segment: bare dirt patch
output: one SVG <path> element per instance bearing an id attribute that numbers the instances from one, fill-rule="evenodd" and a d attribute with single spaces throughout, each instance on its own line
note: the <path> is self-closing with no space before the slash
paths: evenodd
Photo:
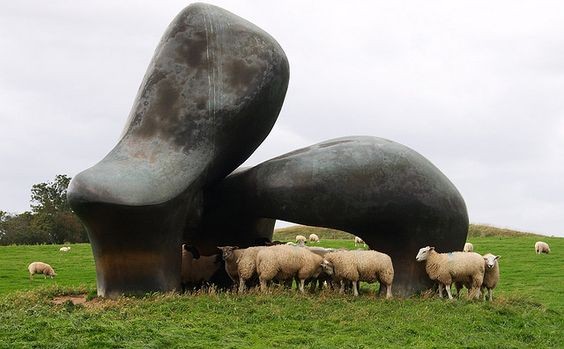
<path id="1" fill-rule="evenodd" d="M 55 297 L 53 298 L 52 303 L 58 305 L 66 303 L 67 301 L 71 301 L 74 305 L 80 304 L 84 304 L 86 301 L 87 294 L 82 294 L 80 295 L 61 296 Z"/>

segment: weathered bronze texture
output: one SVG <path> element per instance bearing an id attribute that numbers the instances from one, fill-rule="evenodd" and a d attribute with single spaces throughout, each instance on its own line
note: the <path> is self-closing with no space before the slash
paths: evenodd
<path id="1" fill-rule="evenodd" d="M 281 108 L 288 84 L 289 68 L 284 52 L 272 37 L 251 23 L 229 12 L 214 6 L 199 3 L 188 6 L 170 24 L 159 44 L 141 85 L 122 135 L 118 143 L 103 160 L 74 177 L 68 189 L 68 198 L 71 206 L 87 227 L 96 263 L 98 295 L 112 297 L 123 293 L 132 294 L 180 289 L 180 247 L 184 230 L 198 229 L 201 220 L 203 190 L 212 186 L 230 173 L 246 159 L 266 137 L 275 122 Z"/>
<path id="2" fill-rule="evenodd" d="M 395 271 L 393 290 L 394 295 L 407 296 L 428 288 L 431 284 L 422 265 L 414 259 L 421 246 L 431 245 L 442 251 L 462 250 L 467 235 L 468 219 L 465 203 L 459 192 L 443 173 L 421 155 L 409 148 L 397 143 L 380 138 L 363 136 L 341 138 L 327 141 L 280 156 L 253 167 L 236 171 L 207 193 L 204 213 L 205 229 L 201 234 L 202 238 L 244 239 L 241 234 L 258 218 L 278 219 L 308 225 L 339 229 L 360 236 L 373 249 L 389 254 L 392 258 Z M 227 236 L 231 231 L 236 232 L 234 237 Z M 255 237 L 262 234 L 254 232 Z"/>

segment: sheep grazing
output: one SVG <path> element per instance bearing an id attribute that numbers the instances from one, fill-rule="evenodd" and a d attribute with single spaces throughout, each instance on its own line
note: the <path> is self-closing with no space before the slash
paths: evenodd
<path id="1" fill-rule="evenodd" d="M 535 244 L 535 250 L 537 254 L 546 253 L 546 254 L 550 253 L 550 249 L 549 245 L 545 242 L 541 241 L 537 241 Z"/>
<path id="2" fill-rule="evenodd" d="M 33 262 L 29 264 L 28 269 L 30 276 L 30 280 L 32 280 L 34 274 L 43 274 L 45 279 L 48 275 L 52 278 L 57 275 L 52 267 L 48 264 L 41 262 Z"/>
<path id="3" fill-rule="evenodd" d="M 381 291 L 385 285 L 386 289 L 386 298 L 392 298 L 392 284 L 394 276 L 394 271 L 391 258 L 386 254 L 372 250 L 366 251 L 351 251 L 341 250 L 326 254 L 322 266 L 324 271 L 328 274 L 332 276 L 334 281 L 340 282 L 341 286 L 341 293 L 344 292 L 346 282 L 351 281 L 354 295 L 358 296 L 359 281 L 363 281 L 371 283 L 377 281 L 380 283 Z"/>
<path id="4" fill-rule="evenodd" d="M 300 291 L 304 293 L 305 280 L 317 277 L 322 271 L 321 265 L 323 258 L 305 248 L 295 246 L 281 245 L 277 245 L 261 249 L 258 253 L 256 259 L 256 266 L 262 292 L 267 289 L 267 283 L 275 279 L 290 281 L 295 278 Z"/>
<path id="5" fill-rule="evenodd" d="M 362 244 L 365 248 L 366 246 L 366 244 L 363 239 L 357 236 L 355 236 L 354 239 L 354 243 L 355 247 L 358 245 Z"/>
<path id="6" fill-rule="evenodd" d="M 63 252 L 67 252 L 70 251 L 71 248 L 67 246 L 64 246 L 60 248 L 59 251 Z"/>
<path id="7" fill-rule="evenodd" d="M 493 290 L 496 286 L 499 280 L 500 273 L 499 270 L 499 265 L 498 261 L 500 256 L 489 253 L 485 255 L 484 254 L 483 258 L 485 262 L 485 272 L 483 282 L 481 287 L 482 291 L 487 288 L 489 301 L 492 301 L 493 295 Z M 484 292 L 484 298 L 487 296 Z"/>
<path id="8" fill-rule="evenodd" d="M 301 235 L 297 235 L 295 241 L 296 239 L 296 243 L 300 246 L 304 246 L 307 240 L 305 236 Z"/>
<path id="9" fill-rule="evenodd" d="M 309 235 L 309 242 L 318 243 L 320 242 L 319 236 L 316 234 L 313 233 Z"/>
<path id="10" fill-rule="evenodd" d="M 430 279 L 438 281 L 439 285 L 439 294 L 442 299 L 443 295 L 443 287 L 446 289 L 449 299 L 453 299 L 451 292 L 451 283 L 456 282 L 469 286 L 469 298 L 475 298 L 479 296 L 481 286 L 482 286 L 485 270 L 483 257 L 477 253 L 471 252 L 463 252 L 437 253 L 433 247 L 426 246 L 420 249 L 416 257 L 417 262 L 425 262 L 426 271 Z"/>
<path id="11" fill-rule="evenodd" d="M 472 243 L 468 242 L 466 242 L 463 249 L 463 252 L 473 252 L 474 248 Z"/>
<path id="12" fill-rule="evenodd" d="M 201 256 L 198 250 L 194 246 L 183 244 L 182 247 L 181 282 L 183 290 L 198 288 L 210 282 L 216 273 L 218 272 L 222 265 L 221 260 L 221 256 L 217 254 L 209 256 Z"/>

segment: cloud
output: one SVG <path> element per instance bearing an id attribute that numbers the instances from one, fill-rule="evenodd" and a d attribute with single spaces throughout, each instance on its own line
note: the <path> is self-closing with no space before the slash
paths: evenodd
<path id="1" fill-rule="evenodd" d="M 218 1 L 214 2 L 262 27 L 280 42 L 290 60 L 291 76 L 286 101 L 271 134 L 245 165 L 252 165 L 281 154 L 331 138 L 365 134 L 391 139 L 413 148 L 433 162 L 451 179 L 465 197 L 471 221 L 564 236 L 564 185 L 564 98 L 564 5 L 557 1 L 487 1 L 311 2 Z M 154 2 L 150 1 L 72 1 L 7 2 L 0 13 L 0 106 L 0 164 L 0 209 L 17 212 L 28 208 L 30 185 L 52 179 L 58 173 L 73 175 L 97 162 L 116 144 L 154 49 L 168 23 L 187 4 L 183 1 Z"/>

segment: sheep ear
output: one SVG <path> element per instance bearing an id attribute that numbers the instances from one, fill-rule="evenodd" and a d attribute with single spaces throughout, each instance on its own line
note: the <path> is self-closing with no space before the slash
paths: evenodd
<path id="1" fill-rule="evenodd" d="M 435 250 L 435 247 L 429 247 L 429 250 Z"/>
<path id="2" fill-rule="evenodd" d="M 495 258 L 495 259 L 499 259 L 502 257 L 500 255 L 496 255 Z"/>

